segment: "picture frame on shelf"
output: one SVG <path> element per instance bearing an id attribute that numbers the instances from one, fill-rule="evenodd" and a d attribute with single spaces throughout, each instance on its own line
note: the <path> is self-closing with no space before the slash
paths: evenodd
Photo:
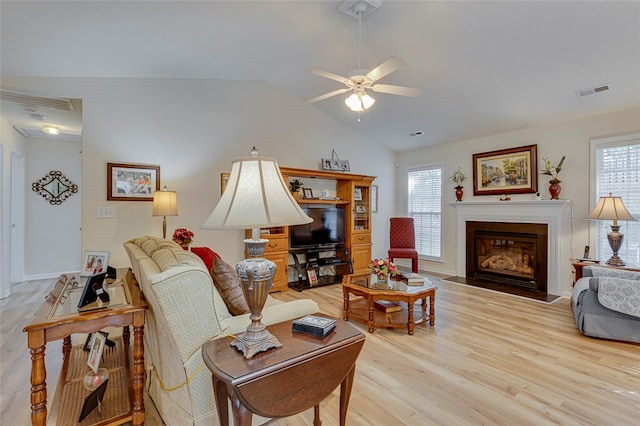
<path id="1" fill-rule="evenodd" d="M 318 283 L 317 275 L 315 269 L 308 269 L 307 271 L 308 281 L 310 286 L 316 286 Z"/>
<path id="2" fill-rule="evenodd" d="M 537 144 L 513 148 L 473 154 L 473 183 L 474 195 L 494 195 L 528 193 L 537 193 Z"/>
<path id="3" fill-rule="evenodd" d="M 110 251 L 93 251 L 87 250 L 84 254 L 81 273 L 80 274 L 81 277 L 86 277 L 98 273 L 107 271 L 107 269 L 110 257 Z"/>
<path id="4" fill-rule="evenodd" d="M 93 333 L 92 340 L 90 346 L 90 351 L 89 356 L 87 361 L 87 365 L 92 369 L 94 373 L 97 373 L 106 341 L 106 337 L 101 333 Z"/>
<path id="5" fill-rule="evenodd" d="M 359 206 L 356 206 L 356 213 L 366 213 L 366 206 L 361 205 L 357 205 Z"/>
<path id="6" fill-rule="evenodd" d="M 223 194 L 229 181 L 230 173 L 221 173 L 221 195 Z"/>
<path id="7" fill-rule="evenodd" d="M 355 188 L 354 189 L 354 200 L 357 201 L 361 201 L 362 199 L 362 193 L 361 188 L 357 187 Z"/>
<path id="8" fill-rule="evenodd" d="M 313 199 L 313 192 L 311 188 L 303 188 L 303 198 L 306 199 Z"/>
<path id="9" fill-rule="evenodd" d="M 116 163 L 107 163 L 107 200 L 114 201 L 153 201 L 153 193 L 160 190 L 160 165 L 155 165 Z"/>

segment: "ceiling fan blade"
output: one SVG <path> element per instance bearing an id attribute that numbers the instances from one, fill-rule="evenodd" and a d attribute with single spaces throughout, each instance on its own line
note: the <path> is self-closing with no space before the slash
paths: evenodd
<path id="1" fill-rule="evenodd" d="M 342 88 L 344 89 L 340 89 L 324 94 L 312 99 L 306 101 L 306 103 L 310 104 L 315 103 L 334 96 L 344 93 L 350 90 L 352 90 L 348 88 Z"/>
<path id="2" fill-rule="evenodd" d="M 349 80 L 349 78 L 338 75 L 324 70 L 313 68 L 309 68 L 311 69 L 307 69 L 307 71 L 323 77 L 337 81 L 344 84 Z"/>
<path id="3" fill-rule="evenodd" d="M 393 57 L 387 60 L 369 72 L 366 77 L 374 81 L 378 80 L 400 68 L 406 64 L 401 58 Z"/>
<path id="4" fill-rule="evenodd" d="M 422 95 L 422 90 L 420 89 L 408 87 L 394 85 L 380 84 L 376 84 L 372 86 L 372 90 L 376 92 L 392 94 L 397 95 L 414 97 L 418 97 Z"/>

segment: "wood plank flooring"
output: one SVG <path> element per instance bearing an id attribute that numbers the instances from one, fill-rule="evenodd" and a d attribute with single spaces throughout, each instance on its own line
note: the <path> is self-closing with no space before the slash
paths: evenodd
<path id="1" fill-rule="evenodd" d="M 411 337 L 403 330 L 380 329 L 370 334 L 363 323 L 352 322 L 368 336 L 358 362 L 347 422 L 350 426 L 375 425 L 638 425 L 640 417 L 640 345 L 589 338 L 580 334 L 575 326 L 569 300 L 562 299 L 550 305 L 468 286 L 440 281 L 435 275 L 429 276 L 437 287 L 435 326 L 419 325 Z M 30 361 L 23 329 L 39 305 L 51 281 L 22 283 L 13 287 L 14 294 L 0 303 L 2 340 L 0 350 L 1 424 L 21 425 L 29 423 L 29 381 Z M 342 318 L 342 292 L 339 284 L 299 292 L 274 293 L 274 297 L 284 301 L 305 298 L 316 299 L 323 313 Z M 338 425 L 339 395 L 337 391 L 321 404 L 321 417 L 324 426 Z M 48 384 L 54 383 L 60 361 L 60 345 L 47 345 Z M 289 418 L 272 420 L 270 426 L 312 425 L 313 409 Z M 148 425 L 161 425 L 151 403 L 147 400 Z"/>

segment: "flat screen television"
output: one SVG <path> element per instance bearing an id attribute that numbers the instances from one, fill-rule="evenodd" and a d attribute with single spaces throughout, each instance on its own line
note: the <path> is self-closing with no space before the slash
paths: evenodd
<path id="1" fill-rule="evenodd" d="M 307 207 L 303 209 L 307 215 L 313 219 L 313 222 L 307 224 L 291 226 L 289 230 L 291 248 L 312 248 L 330 246 L 334 246 L 345 243 L 346 239 L 346 219 L 345 209 L 333 207 Z"/>

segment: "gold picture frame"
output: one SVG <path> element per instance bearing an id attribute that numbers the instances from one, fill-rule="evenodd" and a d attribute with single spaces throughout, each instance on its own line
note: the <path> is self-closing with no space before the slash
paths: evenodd
<path id="1" fill-rule="evenodd" d="M 153 193 L 160 190 L 160 165 L 154 165 L 117 163 L 107 163 L 107 200 L 114 201 L 153 201 Z"/>
<path id="2" fill-rule="evenodd" d="M 229 177 L 230 177 L 230 173 L 221 173 L 221 194 L 224 193 L 224 189 L 225 190 L 228 183 Z"/>

